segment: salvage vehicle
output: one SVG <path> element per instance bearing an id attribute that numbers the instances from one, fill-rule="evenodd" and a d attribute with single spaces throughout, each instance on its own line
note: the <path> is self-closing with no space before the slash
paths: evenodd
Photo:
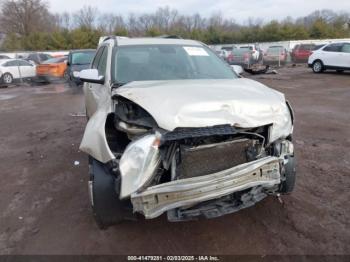
<path id="1" fill-rule="evenodd" d="M 282 46 L 270 46 L 266 51 L 264 54 L 263 62 L 265 65 L 269 65 L 276 64 L 280 66 L 281 65 L 285 65 L 287 62 L 288 57 L 288 53 L 286 49 Z"/>
<path id="2" fill-rule="evenodd" d="M 243 67 L 244 68 L 250 68 L 253 64 L 257 63 L 257 61 L 253 56 L 252 51 L 250 47 L 240 47 L 242 48 L 233 49 L 233 50 L 227 57 L 227 62 L 231 65 L 239 65 Z"/>
<path id="3" fill-rule="evenodd" d="M 222 50 L 217 50 L 215 51 L 216 53 L 221 59 L 226 60 L 227 56 L 228 56 L 228 52 L 226 50 L 220 49 Z"/>
<path id="4" fill-rule="evenodd" d="M 19 59 L 2 59 L 4 60 L 0 60 L 0 77 L 1 83 L 7 85 L 24 80 L 32 80 L 36 75 L 36 66 L 32 64 L 27 61 Z"/>
<path id="5" fill-rule="evenodd" d="M 74 72 L 79 72 L 85 69 L 89 68 L 93 58 L 94 58 L 96 51 L 96 50 L 89 49 L 85 49 L 83 50 L 73 50 L 69 52 L 68 57 L 66 75 L 65 77 L 68 83 L 71 87 L 81 86 L 84 83 L 74 76 Z"/>
<path id="6" fill-rule="evenodd" d="M 43 62 L 42 64 L 38 65 L 37 64 L 36 70 L 37 76 L 36 80 L 39 82 L 44 82 L 48 83 L 52 81 L 52 80 L 56 80 L 64 78 L 66 79 L 68 78 L 67 73 L 67 58 L 68 57 L 64 56 L 63 57 L 53 58 Z"/>
<path id="7" fill-rule="evenodd" d="M 350 42 L 343 42 L 341 43 L 335 43 L 329 44 L 313 52 L 309 58 L 308 64 L 312 69 L 314 73 L 321 73 L 326 70 L 335 70 L 340 73 L 346 70 L 350 70 Z"/>
<path id="8" fill-rule="evenodd" d="M 309 57 L 316 46 L 315 44 L 299 44 L 294 47 L 291 53 L 291 58 L 293 63 L 302 63 L 307 62 Z"/>
<path id="9" fill-rule="evenodd" d="M 109 37 L 100 44 L 90 69 L 84 70 L 75 75 L 84 81 L 85 104 L 88 121 L 80 147 L 82 151 L 89 155 L 89 188 L 91 204 L 96 221 L 102 229 L 126 219 L 132 219 L 141 214 L 147 219 L 152 219 L 166 213 L 169 221 L 175 222 L 205 218 L 214 218 L 252 206 L 269 195 L 289 194 L 293 189 L 296 175 L 294 150 L 292 139 L 294 118 L 292 109 L 283 94 L 255 81 L 243 78 L 237 74 L 207 46 L 197 41 L 180 39 L 146 38 L 129 38 Z"/>
<path id="10" fill-rule="evenodd" d="M 245 45 L 238 48 L 243 49 L 249 49 L 251 51 L 251 55 L 255 62 L 259 62 L 262 59 L 263 53 L 258 44 L 248 44 L 250 45 Z"/>

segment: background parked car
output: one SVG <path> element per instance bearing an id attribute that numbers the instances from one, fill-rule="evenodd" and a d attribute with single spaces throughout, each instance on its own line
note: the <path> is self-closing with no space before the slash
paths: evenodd
<path id="1" fill-rule="evenodd" d="M 217 50 L 215 51 L 218 56 L 224 60 L 226 60 L 227 56 L 228 56 L 228 52 L 225 50 L 220 49 L 222 50 Z"/>
<path id="2" fill-rule="evenodd" d="M 30 53 L 23 57 L 23 59 L 34 63 L 37 65 L 43 63 L 41 62 L 47 61 L 47 60 L 52 58 L 52 56 L 47 54 L 42 53 L 38 53 L 36 52 L 34 53 Z"/>
<path id="3" fill-rule="evenodd" d="M 221 49 L 224 53 L 225 54 L 224 59 L 224 60 L 228 62 L 228 57 L 232 52 L 235 49 L 237 49 L 237 46 L 233 45 L 229 45 L 231 46 L 225 46 L 221 47 Z"/>
<path id="4" fill-rule="evenodd" d="M 221 47 L 221 50 L 223 50 L 227 52 L 228 53 L 233 51 L 231 50 L 238 48 L 236 46 L 232 45 L 230 46 L 225 46 Z"/>
<path id="5" fill-rule="evenodd" d="M 256 62 L 260 61 L 262 58 L 263 57 L 263 53 L 259 46 L 256 44 L 251 44 L 249 45 L 241 46 L 240 49 L 246 49 L 248 48 L 251 52 L 252 59 Z"/>
<path id="6" fill-rule="evenodd" d="M 299 44 L 301 45 L 296 45 L 293 49 L 291 53 L 291 56 L 292 62 L 296 63 L 299 62 L 307 62 L 309 57 L 316 46 L 315 44 Z"/>
<path id="7" fill-rule="evenodd" d="M 5 55 L 0 55 L 0 59 L 9 59 L 11 58 Z"/>
<path id="8" fill-rule="evenodd" d="M 67 69 L 67 80 L 71 87 L 72 86 L 78 86 L 83 84 L 83 82 L 79 79 L 81 78 L 77 78 L 72 74 L 75 72 L 79 72 L 85 69 L 88 69 L 97 50 L 93 50 L 89 49 L 90 50 L 75 50 L 70 52 L 68 56 Z"/>
<path id="9" fill-rule="evenodd" d="M 22 80 L 33 79 L 36 75 L 36 69 L 35 65 L 32 64 L 27 61 L 19 59 L 3 59 L 5 60 L 0 60 L 0 74 L 1 82 L 6 85 L 11 84 L 20 80 L 21 78 Z"/>
<path id="10" fill-rule="evenodd" d="M 341 72 L 345 70 L 350 70 L 350 42 L 346 42 L 342 43 L 335 43 L 329 44 L 322 48 L 313 52 L 308 61 L 308 65 L 312 68 L 315 73 L 320 73 L 326 70 L 330 69 L 337 70 L 337 72 Z"/>
<path id="11" fill-rule="evenodd" d="M 288 58 L 288 54 L 286 49 L 282 46 L 270 46 L 266 51 L 264 54 L 264 60 L 263 58 L 264 64 L 269 65 L 273 64 L 284 65 L 286 64 Z"/>
<path id="12" fill-rule="evenodd" d="M 248 68 L 257 61 L 253 56 L 252 48 L 248 46 L 246 47 L 242 47 L 235 49 L 229 54 L 227 58 L 227 62 L 231 65 L 240 65 L 244 68 Z"/>
<path id="13" fill-rule="evenodd" d="M 64 57 L 52 58 L 44 62 L 36 67 L 37 79 L 37 81 L 42 82 L 49 82 L 53 79 L 62 78 L 68 78 L 67 73 L 67 62 L 68 58 L 69 57 L 65 56 Z"/>

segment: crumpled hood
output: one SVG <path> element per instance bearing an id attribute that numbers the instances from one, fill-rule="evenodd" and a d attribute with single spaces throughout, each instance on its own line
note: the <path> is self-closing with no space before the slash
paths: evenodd
<path id="1" fill-rule="evenodd" d="M 237 127 L 250 128 L 273 124 L 273 127 L 270 138 L 273 141 L 281 137 L 286 137 L 292 133 L 293 128 L 290 113 L 283 94 L 267 87 L 259 82 L 243 78 L 238 79 L 212 80 L 185 80 L 132 82 L 113 91 L 113 95 L 120 95 L 134 102 L 142 107 L 149 112 L 161 128 L 171 131 L 178 127 L 206 127 L 225 124 L 230 124 Z"/>

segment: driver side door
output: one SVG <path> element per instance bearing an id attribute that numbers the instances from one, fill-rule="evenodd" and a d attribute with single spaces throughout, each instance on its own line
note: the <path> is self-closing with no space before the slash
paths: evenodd
<path id="1" fill-rule="evenodd" d="M 19 61 L 19 65 L 21 73 L 21 76 L 24 78 L 30 78 L 35 77 L 36 73 L 35 67 L 33 65 L 26 61 L 22 60 L 17 60 Z"/>
<path id="2" fill-rule="evenodd" d="M 103 98 L 102 92 L 104 92 L 104 86 L 100 84 L 88 83 L 87 82 L 84 86 L 85 100 L 86 109 L 86 113 L 89 118 L 96 112 L 101 98 Z M 97 69 L 99 73 L 100 76 L 106 76 L 107 61 L 108 55 L 108 45 L 104 45 L 99 48 L 93 61 L 91 67 L 93 69 Z"/>

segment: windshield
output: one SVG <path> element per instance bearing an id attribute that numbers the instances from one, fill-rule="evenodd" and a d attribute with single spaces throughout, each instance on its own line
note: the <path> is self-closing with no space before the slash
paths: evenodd
<path id="1" fill-rule="evenodd" d="M 113 81 L 119 83 L 126 83 L 134 81 L 167 80 L 196 79 L 230 79 L 238 77 L 233 72 L 228 64 L 224 62 L 212 51 L 208 48 L 203 46 L 160 45 L 148 45 L 146 46 L 122 46 L 115 49 L 113 60 L 113 67 L 112 71 Z"/>
<path id="2" fill-rule="evenodd" d="M 90 64 L 93 58 L 94 58 L 95 52 L 93 51 L 89 52 L 77 52 L 72 54 L 72 64 L 75 65 L 83 65 Z"/>

